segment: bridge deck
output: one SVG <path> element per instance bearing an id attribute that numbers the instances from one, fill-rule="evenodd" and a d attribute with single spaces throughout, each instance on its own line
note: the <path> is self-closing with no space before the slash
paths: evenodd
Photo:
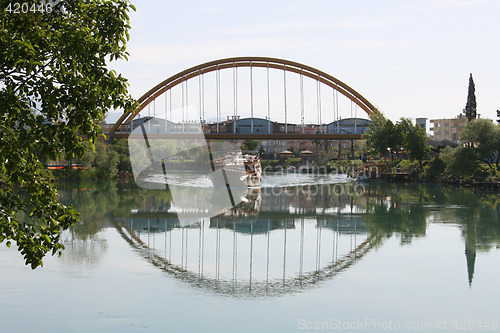
<path id="1" fill-rule="evenodd" d="M 250 134 L 236 133 L 238 134 L 224 133 L 205 133 L 204 135 L 205 139 L 241 140 L 251 139 L 260 140 L 361 140 L 361 134 L 327 134 L 305 133 L 292 133 Z M 181 133 L 176 134 L 148 134 L 148 138 L 169 139 L 180 139 L 199 138 L 200 134 Z M 115 133 L 114 138 L 128 138 L 130 134 L 122 133 Z M 138 135 L 137 138 L 142 138 L 142 135 Z"/>

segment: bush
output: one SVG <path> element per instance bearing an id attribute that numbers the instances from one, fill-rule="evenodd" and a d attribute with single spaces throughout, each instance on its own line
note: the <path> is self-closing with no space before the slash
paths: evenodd
<path id="1" fill-rule="evenodd" d="M 281 162 L 278 160 L 261 160 L 261 165 L 263 169 L 267 167 L 275 168 Z"/>
<path id="2" fill-rule="evenodd" d="M 334 161 L 330 161 L 326 164 L 327 168 L 331 169 L 335 169 L 335 168 L 339 169 L 356 168 L 363 164 L 363 160 L 336 160 Z"/>
<path id="3" fill-rule="evenodd" d="M 459 176 L 464 177 L 469 177 L 473 176 L 478 173 L 479 167 L 479 161 L 474 157 L 474 152 L 471 148 L 465 147 L 456 147 L 458 148 L 445 147 L 440 154 L 439 158 L 443 160 L 446 166 L 446 171 Z"/>
<path id="4" fill-rule="evenodd" d="M 429 163 L 424 166 L 423 171 L 423 177 L 428 180 L 435 180 L 439 178 L 443 173 L 445 170 L 446 166 L 443 160 L 438 157 L 434 157 Z"/>
<path id="5" fill-rule="evenodd" d="M 284 163 L 285 163 L 286 166 L 290 166 L 294 165 L 296 166 L 303 161 L 302 158 L 298 158 L 290 157 L 291 158 L 287 158 Z"/>
<path id="6" fill-rule="evenodd" d="M 495 183 L 500 181 L 500 171 L 495 169 L 489 168 L 486 171 L 487 176 L 485 181 L 489 183 Z"/>
<path id="7" fill-rule="evenodd" d="M 401 171 L 413 172 L 419 169 L 419 164 L 417 161 L 405 160 L 401 160 L 397 166 Z"/>

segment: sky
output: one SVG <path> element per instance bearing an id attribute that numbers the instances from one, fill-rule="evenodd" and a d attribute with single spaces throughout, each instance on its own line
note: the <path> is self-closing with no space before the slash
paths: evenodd
<path id="1" fill-rule="evenodd" d="M 358 91 L 390 119 L 397 122 L 401 117 L 418 118 L 453 118 L 463 111 L 466 104 L 470 72 L 474 77 L 478 112 L 482 118 L 496 119 L 496 110 L 500 108 L 500 1 L 492 0 L 369 0 L 351 1 L 327 0 L 245 1 L 137 1 L 132 1 L 137 10 L 130 14 L 130 39 L 127 45 L 128 61 L 115 62 L 110 65 L 130 81 L 129 91 L 134 98 L 138 98 L 155 85 L 180 71 L 208 61 L 237 56 L 264 56 L 286 59 L 314 67 L 330 74 Z M 118 119 L 118 110 L 108 114 L 108 123 Z"/>

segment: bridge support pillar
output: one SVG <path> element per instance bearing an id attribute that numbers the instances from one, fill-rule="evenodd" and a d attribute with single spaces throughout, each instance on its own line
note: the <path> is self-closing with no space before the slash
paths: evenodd
<path id="1" fill-rule="evenodd" d="M 354 159 L 354 140 L 351 140 L 351 159 Z"/>
<path id="2" fill-rule="evenodd" d="M 341 146 L 342 140 L 339 140 L 338 149 L 338 157 L 339 161 L 341 157 L 341 148 L 342 148 Z"/>

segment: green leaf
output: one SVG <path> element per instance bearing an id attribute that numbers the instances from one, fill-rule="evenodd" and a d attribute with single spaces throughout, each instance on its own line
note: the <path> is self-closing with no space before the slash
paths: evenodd
<path id="1" fill-rule="evenodd" d="M 0 90 L 0 156 L 2 181 L 13 187 L 23 187 L 29 197 L 25 200 L 9 198 L 9 207 L 3 205 L 4 197 L 0 197 L 5 213 L 0 214 L 0 239 L 15 239 L 27 265 L 35 268 L 43 264 L 42 259 L 46 253 L 57 248 L 60 230 L 66 230 L 79 219 L 77 212 L 60 204 L 50 183 L 45 178 L 46 173 L 42 164 L 60 157 L 81 157 L 85 151 L 85 144 L 92 142 L 100 132 L 98 124 L 103 121 L 105 112 L 113 105 L 124 108 L 135 103 L 126 90 L 126 80 L 109 69 L 105 61 L 109 56 L 119 59 L 125 55 L 124 40 L 127 40 L 129 26 L 127 12 L 135 9 L 127 0 L 97 1 L 75 0 L 56 15 L 46 15 L 41 20 L 32 15 L 1 15 L 0 39 L 2 46 L 2 72 L 13 73 L 3 80 L 4 88 Z M 20 223 L 15 217 L 17 213 L 28 218 Z M 45 120 L 54 120 L 56 124 L 48 124 Z M 33 107 L 40 109 L 33 113 Z"/>

